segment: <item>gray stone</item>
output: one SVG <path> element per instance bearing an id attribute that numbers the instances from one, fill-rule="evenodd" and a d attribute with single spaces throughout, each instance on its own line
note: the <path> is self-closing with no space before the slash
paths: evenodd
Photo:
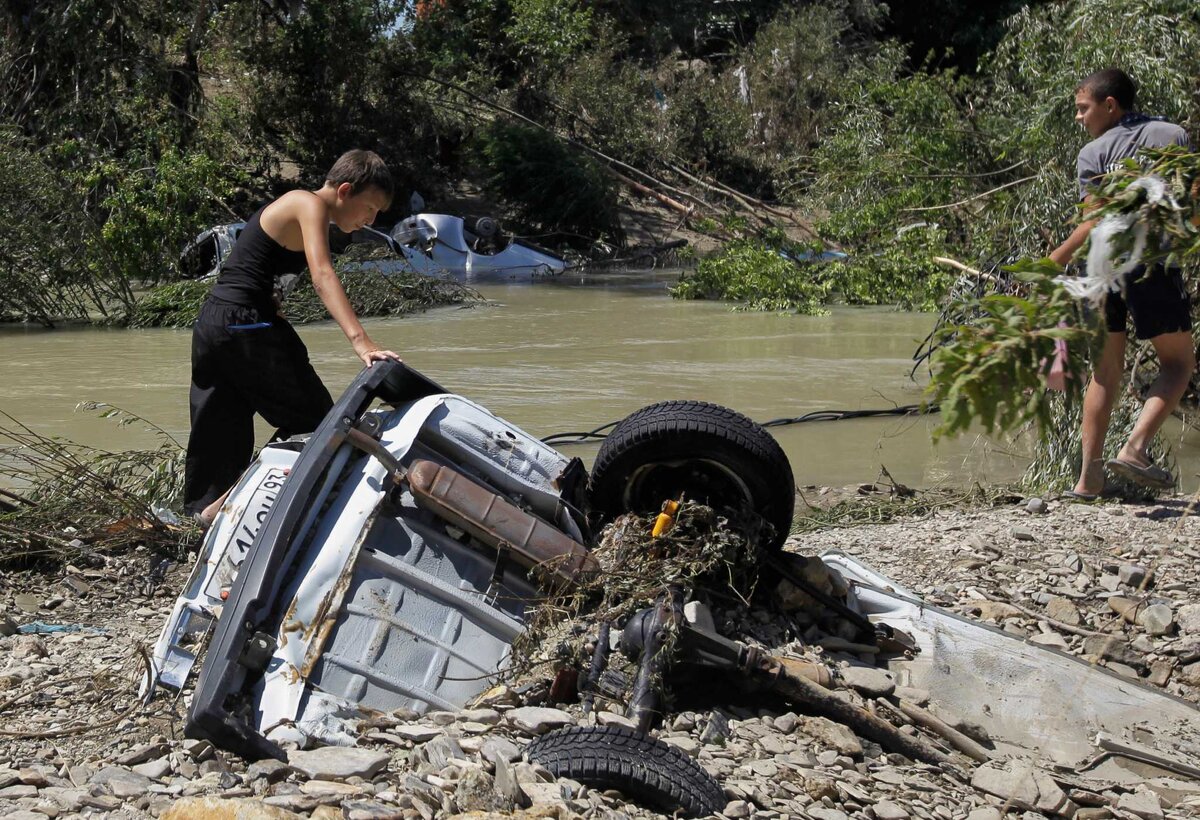
<path id="1" fill-rule="evenodd" d="M 492 764 L 497 765 L 499 760 L 516 761 L 521 755 L 521 750 L 513 743 L 506 738 L 500 737 L 493 737 L 485 741 L 480 751 L 481 756 Z"/>
<path id="2" fill-rule="evenodd" d="M 1177 613 L 1176 618 L 1180 631 L 1186 634 L 1200 634 L 1200 604 L 1188 604 L 1180 607 Z"/>
<path id="3" fill-rule="evenodd" d="M 862 754 L 863 749 L 861 743 L 855 734 L 848 728 L 842 725 L 821 717 L 801 716 L 798 728 L 808 735 L 843 754 L 856 757 Z"/>
<path id="4" fill-rule="evenodd" d="M 443 734 L 444 730 L 436 726 L 417 724 L 404 724 L 394 727 L 390 732 L 414 743 L 424 743 Z"/>
<path id="5" fill-rule="evenodd" d="M 9 800 L 13 800 L 25 798 L 33 798 L 37 796 L 38 790 L 35 786 L 20 784 L 0 788 L 0 799 Z"/>
<path id="6" fill-rule="evenodd" d="M 1026 509 L 1029 513 L 1036 514 L 1045 514 L 1048 510 L 1048 506 L 1044 500 L 1038 497 L 1032 497 L 1026 503 Z"/>
<path id="7" fill-rule="evenodd" d="M 814 820 L 848 820 L 848 815 L 844 812 L 838 809 L 822 807 L 814 807 L 807 810 L 808 816 Z"/>
<path id="8" fill-rule="evenodd" d="M 283 780 L 293 771 L 292 767 L 282 761 L 269 758 L 249 764 L 246 773 L 245 778 L 248 783 L 263 778 L 269 785 Z"/>
<path id="9" fill-rule="evenodd" d="M 264 804 L 297 813 L 310 813 L 321 803 L 321 799 L 316 796 L 300 793 L 290 794 L 273 795 L 262 799 Z"/>
<path id="10" fill-rule="evenodd" d="M 1120 578 L 1115 574 L 1106 573 L 1100 576 L 1097 582 L 1099 586 L 1109 592 L 1116 592 L 1121 585 Z"/>
<path id="11" fill-rule="evenodd" d="M 1081 625 L 1082 619 L 1079 611 L 1075 604 L 1068 599 L 1058 596 L 1053 596 L 1046 605 L 1047 616 L 1057 621 L 1074 626 Z"/>
<path id="12" fill-rule="evenodd" d="M 1035 534 L 1031 531 L 1027 529 L 1019 527 L 1012 527 L 1011 534 L 1013 538 L 1019 541 L 1033 542 L 1037 540 Z"/>
<path id="13" fill-rule="evenodd" d="M 1023 761 L 1016 760 L 1007 762 L 991 761 L 976 769 L 970 782 L 975 788 L 1005 800 L 1013 808 L 1071 816 L 1076 809 L 1075 805 L 1049 775 L 1042 770 Z"/>
<path id="14" fill-rule="evenodd" d="M 1147 682 L 1160 687 L 1165 686 L 1170 679 L 1171 675 L 1176 663 L 1175 659 L 1160 659 L 1152 662 L 1150 672 L 1147 678 Z"/>
<path id="15" fill-rule="evenodd" d="M 342 802 L 342 808 L 346 820 L 404 820 L 404 810 L 396 806 L 390 806 L 381 802 L 365 800 L 351 800 Z"/>
<path id="16" fill-rule="evenodd" d="M 575 720 L 573 716 L 563 710 L 543 707 L 521 707 L 508 711 L 505 715 L 506 721 L 515 727 L 531 734 L 538 735 L 563 726 L 574 724 Z"/>
<path id="17" fill-rule="evenodd" d="M 201 739 L 190 739 L 184 741 L 183 746 L 184 751 L 196 762 L 200 763 L 204 762 L 213 756 L 215 750 L 213 745 L 210 741 Z"/>
<path id="18" fill-rule="evenodd" d="M 109 766 L 100 770 L 90 778 L 88 783 L 107 786 L 114 796 L 124 799 L 143 796 L 153 783 L 148 777 L 116 766 Z"/>
<path id="19" fill-rule="evenodd" d="M 689 736 L 669 736 L 660 738 L 670 745 L 674 746 L 690 756 L 695 757 L 697 756 L 701 747 L 699 741 Z M 779 753 L 780 752 L 767 747 L 766 742 L 772 738 L 778 738 L 778 735 L 768 735 L 762 739 L 763 746 L 764 750 L 771 754 Z"/>
<path id="20" fill-rule="evenodd" d="M 733 818 L 743 818 L 750 817 L 752 813 L 752 806 L 747 802 L 743 800 L 733 800 L 728 803 L 722 813 L 723 816 Z"/>
<path id="21" fill-rule="evenodd" d="M 1131 793 L 1122 794 L 1117 804 L 1117 808 L 1135 815 L 1146 820 L 1161 820 L 1164 816 L 1159 798 L 1156 794 L 1146 791 L 1139 791 Z"/>
<path id="22" fill-rule="evenodd" d="M 1139 674 L 1137 670 L 1130 666 L 1117 662 L 1109 661 L 1104 664 L 1106 668 L 1128 679 L 1133 680 L 1139 679 Z"/>
<path id="23" fill-rule="evenodd" d="M 428 769 L 435 771 L 440 770 L 446 766 L 451 759 L 463 758 L 464 753 L 457 741 L 452 736 L 444 735 L 436 738 L 423 745 L 417 753 L 417 759 L 423 762 Z"/>
<path id="24" fill-rule="evenodd" d="M 712 745 L 724 745 L 731 736 L 731 731 L 728 716 L 718 710 L 713 710 L 700 736 L 701 743 Z"/>
<path id="25" fill-rule="evenodd" d="M 493 777 L 480 768 L 472 768 L 467 770 L 459 780 L 454 793 L 454 800 L 459 812 L 509 812 L 517 806 L 515 802 L 497 791 Z"/>
<path id="26" fill-rule="evenodd" d="M 874 804 L 873 809 L 877 820 L 904 820 L 910 817 L 909 813 L 899 805 L 889 800 L 882 800 Z"/>
<path id="27" fill-rule="evenodd" d="M 989 806 L 974 809 L 968 814 L 966 820 L 1002 820 L 1002 815 L 999 809 Z"/>
<path id="28" fill-rule="evenodd" d="M 494 781 L 494 787 L 497 793 L 505 802 L 515 806 L 528 806 L 530 801 L 518 779 L 513 761 L 502 757 L 497 757 Z"/>
<path id="29" fill-rule="evenodd" d="M 1136 668 L 1145 664 L 1142 657 L 1131 649 L 1127 642 L 1112 637 L 1101 635 L 1085 637 L 1082 648 L 1083 654 L 1125 664 Z"/>
<path id="30" fill-rule="evenodd" d="M 1170 633 L 1174 624 L 1174 617 L 1171 608 L 1164 604 L 1154 604 L 1143 609 L 1139 615 L 1138 622 L 1150 635 L 1159 636 Z"/>
<path id="31" fill-rule="evenodd" d="M 130 766 L 162 757 L 170 751 L 170 745 L 164 742 L 139 745 L 115 758 L 115 763 L 122 766 Z"/>
<path id="32" fill-rule="evenodd" d="M 1118 577 L 1121 584 L 1138 589 L 1143 589 L 1149 586 L 1150 580 L 1152 577 L 1152 571 L 1142 565 L 1134 564 L 1124 564 L 1119 567 L 1118 572 Z"/>
<path id="33" fill-rule="evenodd" d="M 352 747 L 336 747 L 330 746 L 307 751 L 299 750 L 288 751 L 288 764 L 311 779 L 342 780 L 352 777 L 361 777 L 368 780 L 387 766 L 390 757 L 386 752 Z"/>
<path id="34" fill-rule="evenodd" d="M 565 800 L 564 787 L 559 783 L 536 782 L 534 783 L 524 784 L 523 788 L 534 806 L 540 804 L 562 804 Z"/>
<path id="35" fill-rule="evenodd" d="M 10 769 L 0 769 L 0 788 L 5 788 L 11 785 L 18 784 L 21 782 L 21 777 L 19 773 Z"/>
<path id="36" fill-rule="evenodd" d="M 14 601 L 15 605 L 23 612 L 30 614 L 37 613 L 41 606 L 42 601 L 40 596 L 31 594 L 23 593 L 15 596 Z"/>
<path id="37" fill-rule="evenodd" d="M 1049 633 L 1041 633 L 1033 635 L 1028 638 L 1029 642 L 1038 645 L 1064 650 L 1068 649 L 1068 645 L 1065 639 L 1057 633 L 1051 632 Z"/>
<path id="38" fill-rule="evenodd" d="M 133 766 L 132 770 L 153 780 L 157 780 L 163 778 L 171 772 L 171 764 L 168 758 L 164 757 Z"/>
<path id="39" fill-rule="evenodd" d="M 470 709 L 461 711 L 456 715 L 456 719 L 460 722 L 466 722 L 481 723 L 490 726 L 495 726 L 501 721 L 501 713 L 495 709 L 487 708 L 482 709 Z"/>
<path id="40" fill-rule="evenodd" d="M 884 670 L 873 667 L 850 666 L 838 671 L 843 681 L 850 687 L 869 697 L 886 697 L 894 693 L 895 687 L 895 682 Z"/>
<path id="41" fill-rule="evenodd" d="M 636 728 L 637 724 L 636 721 L 623 715 L 608 711 L 601 711 L 596 714 L 597 724 L 604 726 L 610 726 L 614 725 L 621 726 L 628 728 Z"/>

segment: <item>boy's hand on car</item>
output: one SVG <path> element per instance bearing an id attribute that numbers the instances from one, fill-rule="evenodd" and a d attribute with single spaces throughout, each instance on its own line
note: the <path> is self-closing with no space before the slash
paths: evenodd
<path id="1" fill-rule="evenodd" d="M 385 350 L 375 346 L 367 346 L 362 349 L 356 349 L 356 353 L 366 366 L 370 366 L 374 361 L 393 360 L 398 362 L 402 361 L 401 357 L 396 353 L 390 350 Z"/>

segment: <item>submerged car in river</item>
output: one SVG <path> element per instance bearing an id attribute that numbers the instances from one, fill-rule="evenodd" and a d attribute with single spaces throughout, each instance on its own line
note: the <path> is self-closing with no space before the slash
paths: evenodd
<path id="1" fill-rule="evenodd" d="M 772 524 L 771 548 L 781 545 L 793 515 L 794 483 L 786 456 L 768 432 L 734 411 L 702 402 L 668 401 L 639 410 L 613 428 L 588 475 L 585 466 L 399 362 L 378 362 L 361 372 L 311 437 L 266 446 L 235 487 L 204 539 L 196 566 L 154 649 L 152 683 L 180 691 L 203 656 L 185 731 L 251 758 L 283 757 L 281 743 L 353 743 L 349 721 L 373 712 L 459 708 L 489 687 L 502 668 L 532 606 L 594 566 L 589 551 L 592 529 L 627 510 L 656 512 L 664 500 L 687 497 L 723 505 L 748 505 Z"/>
<path id="2" fill-rule="evenodd" d="M 498 221 L 488 216 L 459 216 L 420 212 L 403 220 L 386 233 L 369 228 L 357 231 L 348 239 L 342 234 L 339 242 L 331 238 L 332 247 L 342 248 L 350 242 L 384 242 L 394 252 L 396 259 L 369 263 L 383 271 L 402 270 L 433 276 L 447 275 L 466 281 L 482 279 L 531 279 L 560 275 L 567 266 L 563 258 L 526 240 L 504 233 Z M 179 265 L 182 276 L 191 279 L 215 278 L 244 227 L 243 221 L 208 228 L 185 246 L 180 255 Z"/>

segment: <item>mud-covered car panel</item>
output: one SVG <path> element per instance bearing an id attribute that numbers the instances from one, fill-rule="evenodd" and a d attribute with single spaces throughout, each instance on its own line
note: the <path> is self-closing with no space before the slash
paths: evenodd
<path id="1" fill-rule="evenodd" d="M 259 681 L 259 664 L 269 663 L 285 612 L 279 610 L 282 589 L 295 578 L 307 540 L 301 535 L 309 533 L 351 453 L 343 446 L 348 430 L 376 398 L 393 404 L 445 391 L 429 380 L 399 363 L 381 362 L 363 371 L 343 394 L 301 452 L 275 503 L 270 507 L 244 561 L 218 621 L 194 693 L 186 727 L 189 735 L 206 738 L 251 758 L 284 757 L 281 749 L 258 732 L 254 704 L 245 689 L 250 680 Z"/>
<path id="2" fill-rule="evenodd" d="M 352 721 L 364 712 L 459 707 L 484 689 L 505 663 L 514 638 L 523 630 L 526 606 L 542 597 L 528 570 L 540 562 L 528 559 L 520 533 L 553 534 L 551 552 L 586 560 L 584 511 L 570 500 L 581 496 L 586 475 L 579 460 L 568 458 L 465 398 L 447 393 L 401 364 L 386 362 L 363 371 L 304 446 L 274 502 L 259 510 L 259 486 L 242 482 L 215 523 L 233 557 L 241 553 L 224 518 L 248 508 L 260 525 L 230 589 L 198 681 L 185 731 L 249 757 L 282 756 L 281 742 L 351 743 Z M 432 497 L 418 476 L 457 475 L 445 496 Z M 497 535 L 475 521 L 468 501 L 510 526 Z M 389 406 L 369 410 L 376 397 Z"/>

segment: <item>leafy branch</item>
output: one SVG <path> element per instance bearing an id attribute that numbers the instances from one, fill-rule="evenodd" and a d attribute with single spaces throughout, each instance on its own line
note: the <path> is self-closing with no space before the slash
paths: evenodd
<path id="1" fill-rule="evenodd" d="M 979 297 L 969 296 L 958 307 L 957 320 L 939 327 L 933 341 L 936 349 L 931 360 L 931 381 L 926 391 L 927 400 L 940 406 L 943 420 L 934 432 L 935 438 L 957 435 L 976 422 L 989 434 L 1013 431 L 1032 421 L 1044 430 L 1051 422 L 1047 383 L 1059 340 L 1068 344 L 1065 385 L 1068 401 L 1079 398 L 1088 368 L 1084 354 L 1099 332 L 1083 322 L 1078 304 L 1054 278 L 1061 273 L 1059 267 L 1048 260 L 1023 259 L 1002 269 L 1012 274 L 1014 281 L 1008 292 L 991 292 Z"/>

